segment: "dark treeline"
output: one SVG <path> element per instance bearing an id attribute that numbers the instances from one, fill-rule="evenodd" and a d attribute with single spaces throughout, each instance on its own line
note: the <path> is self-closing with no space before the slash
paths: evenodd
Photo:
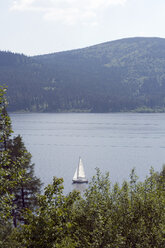
<path id="1" fill-rule="evenodd" d="M 0 88 L 0 196 L 1 200 L 0 205 L 0 247 L 7 248 L 51 248 L 55 247 L 60 248 L 129 248 L 165 248 L 165 166 L 160 173 L 151 170 L 149 176 L 142 182 L 138 181 L 134 170 L 131 172 L 129 181 L 124 181 L 120 187 L 117 183 L 112 185 L 109 178 L 109 174 L 102 175 L 98 168 L 96 174 L 91 181 L 88 188 L 85 192 L 83 197 L 76 191 L 71 192 L 67 195 L 63 195 L 63 180 L 54 177 L 53 183 L 45 187 L 43 195 L 40 193 L 41 183 L 39 179 L 34 176 L 34 166 L 31 162 L 31 155 L 26 149 L 20 136 L 12 138 L 11 122 L 6 110 L 5 88 Z"/>
<path id="2" fill-rule="evenodd" d="M 9 104 L 9 111 L 18 111 L 22 110 L 29 111 L 53 112 L 70 111 L 102 112 L 125 111 L 165 111 L 165 105 L 165 39 L 157 38 L 129 38 L 105 43 L 82 49 L 32 57 L 8 52 L 0 52 L 0 78 L 1 82 L 5 82 L 8 87 Z"/>

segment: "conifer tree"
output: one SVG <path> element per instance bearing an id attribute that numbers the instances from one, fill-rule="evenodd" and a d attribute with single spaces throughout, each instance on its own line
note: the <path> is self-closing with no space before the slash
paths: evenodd
<path id="1" fill-rule="evenodd" d="M 24 210 L 28 209 L 33 210 L 36 206 L 37 205 L 36 196 L 37 193 L 40 193 L 41 184 L 40 179 L 37 178 L 34 174 L 34 165 L 31 161 L 31 155 L 27 150 L 24 144 L 20 135 L 17 136 L 12 139 L 11 138 L 8 145 L 9 155 L 11 159 L 11 164 L 17 163 L 16 168 L 19 173 L 21 173 L 17 176 L 19 177 L 19 182 L 13 191 L 14 197 L 13 202 L 15 206 L 15 208 L 13 212 L 14 224 L 16 226 L 18 220 L 23 221 L 22 215 L 23 211 Z"/>
<path id="2" fill-rule="evenodd" d="M 34 175 L 34 164 L 31 163 L 31 154 L 27 150 L 20 136 L 12 138 L 11 135 L 12 131 L 11 126 L 11 121 L 6 109 L 7 105 L 7 101 L 5 95 L 6 91 L 6 87 L 1 87 L 0 90 L 0 195 L 4 200 L 4 205 L 3 209 L 8 209 L 13 217 L 13 223 L 16 228 L 18 221 L 23 221 L 23 211 L 26 209 L 34 210 L 33 209 L 36 205 L 36 194 L 40 192 L 41 183 L 39 179 Z"/>

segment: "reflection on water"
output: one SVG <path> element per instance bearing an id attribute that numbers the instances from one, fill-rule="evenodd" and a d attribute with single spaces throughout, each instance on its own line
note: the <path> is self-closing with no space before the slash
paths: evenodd
<path id="1" fill-rule="evenodd" d="M 81 196 L 82 196 L 87 188 L 87 185 L 89 184 L 85 183 L 73 183 L 72 186 L 73 190 L 76 190 L 80 192 Z"/>

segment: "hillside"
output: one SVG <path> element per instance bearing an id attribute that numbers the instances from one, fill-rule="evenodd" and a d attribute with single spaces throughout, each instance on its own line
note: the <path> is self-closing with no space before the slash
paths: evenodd
<path id="1" fill-rule="evenodd" d="M 165 107 L 165 39 L 157 38 L 129 38 L 105 43 L 85 48 L 69 51 L 31 57 L 27 57 L 23 55 L 6 52 L 0 52 L 0 84 L 8 84 L 8 91 L 10 106 L 9 110 L 14 111 L 26 110 L 29 111 L 46 111 L 50 112 L 71 111 L 105 112 L 141 110 L 148 111 L 164 111 Z"/>

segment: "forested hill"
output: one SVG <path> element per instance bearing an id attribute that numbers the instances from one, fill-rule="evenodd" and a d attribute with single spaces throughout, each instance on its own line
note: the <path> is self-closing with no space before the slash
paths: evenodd
<path id="1" fill-rule="evenodd" d="M 120 111 L 129 111 L 133 110 L 140 111 L 165 111 L 165 39 L 157 38 L 128 38 L 105 43 L 81 49 L 31 57 L 27 57 L 23 55 L 6 52 L 0 52 L 0 84 L 4 84 L 8 85 L 8 93 L 10 105 L 9 110 L 14 111 L 24 110 L 33 111 L 46 111 L 50 112 L 71 111 L 105 112 Z"/>

